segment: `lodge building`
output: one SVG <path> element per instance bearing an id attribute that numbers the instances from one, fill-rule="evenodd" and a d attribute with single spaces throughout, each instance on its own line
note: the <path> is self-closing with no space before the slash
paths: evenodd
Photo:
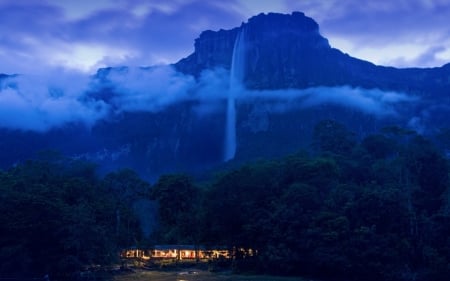
<path id="1" fill-rule="evenodd" d="M 123 259 L 160 260 L 200 260 L 223 259 L 231 259 L 235 254 L 237 250 L 236 249 L 230 250 L 224 247 L 215 247 L 207 248 L 203 246 L 185 245 L 156 245 L 150 249 L 145 249 L 134 247 L 123 250 L 120 255 Z M 250 249 L 247 250 L 239 249 L 240 252 L 247 256 L 254 256 L 254 251 Z"/>

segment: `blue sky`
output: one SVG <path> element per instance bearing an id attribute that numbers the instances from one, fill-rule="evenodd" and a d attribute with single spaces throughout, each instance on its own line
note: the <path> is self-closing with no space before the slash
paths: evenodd
<path id="1" fill-rule="evenodd" d="M 175 62 L 193 52 L 194 39 L 204 30 L 228 29 L 238 26 L 250 17 L 259 13 L 269 11 L 287 13 L 300 10 L 320 24 L 320 32 L 329 39 L 331 45 L 357 57 L 379 64 L 403 67 L 414 66 L 425 67 L 440 66 L 450 61 L 450 25 L 448 19 L 450 12 L 450 1 L 446 0 L 293 0 L 157 0 L 0 0 L 0 73 L 37 73 L 49 70 L 67 69 L 91 73 L 99 67 L 123 65 L 136 66 L 170 63 Z"/>

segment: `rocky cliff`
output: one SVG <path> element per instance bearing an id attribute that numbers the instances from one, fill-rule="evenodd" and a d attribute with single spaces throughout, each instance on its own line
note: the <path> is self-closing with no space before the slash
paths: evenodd
<path id="1" fill-rule="evenodd" d="M 405 91 L 414 94 L 438 96 L 445 94 L 450 85 L 450 63 L 442 67 L 424 69 L 418 68 L 399 69 L 392 67 L 378 66 L 366 61 L 352 57 L 330 46 L 327 39 L 320 35 L 318 24 L 312 19 L 299 12 L 295 12 L 290 15 L 279 14 L 275 13 L 263 14 L 253 17 L 239 27 L 230 30 L 210 31 L 203 32 L 195 42 L 195 50 L 193 54 L 175 64 L 180 71 L 198 76 L 203 70 L 217 67 L 230 68 L 233 45 L 238 32 L 245 29 L 248 47 L 245 83 L 248 88 L 255 89 L 305 88 L 317 86 L 336 86 L 349 85 L 353 87 L 376 88 L 384 90 Z"/>

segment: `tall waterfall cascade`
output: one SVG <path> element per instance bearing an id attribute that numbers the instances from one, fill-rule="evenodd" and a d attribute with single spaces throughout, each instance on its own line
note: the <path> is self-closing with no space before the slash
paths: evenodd
<path id="1" fill-rule="evenodd" d="M 245 54 L 246 50 L 245 41 L 245 29 L 241 28 L 236 38 L 233 51 L 230 73 L 229 89 L 228 93 L 226 117 L 224 153 L 224 161 L 232 160 L 235 156 L 237 144 L 236 129 L 236 97 L 244 88 L 243 82 L 245 71 Z"/>

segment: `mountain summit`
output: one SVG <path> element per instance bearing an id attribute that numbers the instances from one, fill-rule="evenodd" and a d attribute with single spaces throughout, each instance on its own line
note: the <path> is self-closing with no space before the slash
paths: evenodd
<path id="1" fill-rule="evenodd" d="M 256 67 L 264 64 L 267 58 L 272 58 L 272 63 L 278 64 L 281 57 L 287 58 L 286 56 L 304 57 L 306 53 L 302 55 L 300 51 L 325 49 L 329 49 L 330 47 L 326 39 L 319 34 L 319 25 L 312 19 L 299 12 L 296 12 L 291 15 L 287 15 L 274 13 L 263 14 L 250 18 L 247 23 L 244 23 L 239 27 L 229 30 L 221 30 L 216 32 L 208 30 L 201 33 L 200 37 L 195 40 L 195 52 L 188 57 L 179 61 L 176 65 L 181 71 L 192 74 L 197 75 L 204 69 L 218 67 L 230 68 L 232 53 L 235 40 L 239 31 L 245 29 L 247 34 L 246 39 L 250 46 L 247 54 L 249 63 L 247 71 L 255 71 Z M 293 53 L 280 53 L 280 51 L 285 51 L 285 46 Z M 290 64 L 296 64 L 297 60 Z"/>
<path id="2" fill-rule="evenodd" d="M 450 85 L 450 64 L 435 68 L 412 68 L 400 69 L 392 67 L 378 66 L 372 63 L 352 57 L 336 49 L 331 47 L 327 39 L 320 35 L 318 24 L 312 19 L 299 12 L 295 12 L 289 15 L 275 13 L 261 14 L 251 18 L 239 27 L 230 30 L 208 31 L 203 32 L 195 42 L 195 50 L 193 54 L 175 64 L 180 71 L 197 76 L 204 70 L 219 67 L 229 69 L 232 55 L 234 42 L 239 31 L 245 29 L 248 47 L 245 83 L 248 89 L 271 89 L 294 88 L 301 89 L 318 86 L 327 86 L 332 87 L 345 85 L 370 89 L 376 88 L 384 90 L 405 91 L 416 94 L 438 96 L 445 94 Z"/>

